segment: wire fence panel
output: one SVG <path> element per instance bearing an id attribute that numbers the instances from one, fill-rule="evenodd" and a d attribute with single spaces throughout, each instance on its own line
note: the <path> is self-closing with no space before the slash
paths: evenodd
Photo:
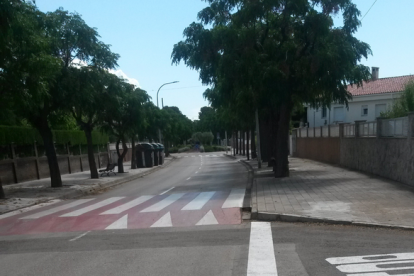
<path id="1" fill-rule="evenodd" d="M 321 128 L 320 127 L 316 127 L 315 129 L 314 127 L 314 137 L 321 137 L 322 136 L 321 133 Z"/>
<path id="2" fill-rule="evenodd" d="M 382 121 L 382 125 L 381 136 L 384 137 L 407 137 L 408 135 L 408 117 L 402 117 L 398 118 L 388 119 L 383 119 Z"/>
<path id="3" fill-rule="evenodd" d="M 349 124 L 344 126 L 344 136 L 347 137 L 355 137 L 355 124 Z"/>
<path id="4" fill-rule="evenodd" d="M 300 137 L 302 138 L 306 138 L 307 136 L 307 128 L 301 128 L 300 131 Z"/>
<path id="5" fill-rule="evenodd" d="M 315 133 L 314 128 L 308 128 L 308 137 L 310 138 L 315 137 Z"/>
<path id="6" fill-rule="evenodd" d="M 329 126 L 330 130 L 330 137 L 339 137 L 339 125 L 331 125 Z"/>
<path id="7" fill-rule="evenodd" d="M 375 122 L 366 122 L 364 123 L 360 123 L 359 126 L 359 135 L 362 137 L 376 137 L 377 129 L 377 123 Z"/>
<path id="8" fill-rule="evenodd" d="M 322 137 L 329 137 L 329 130 L 330 126 L 328 124 L 327 126 L 323 126 L 322 129 Z"/>

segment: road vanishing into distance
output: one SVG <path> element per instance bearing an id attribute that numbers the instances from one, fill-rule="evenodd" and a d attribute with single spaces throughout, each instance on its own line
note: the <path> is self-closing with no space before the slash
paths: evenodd
<path id="1" fill-rule="evenodd" d="M 19 214 L 0 216 L 0 275 L 149 275 L 226 275 L 333 276 L 338 275 L 365 276 L 414 275 L 414 237 L 412 232 L 350 226 L 296 223 L 266 222 L 243 220 L 241 208 L 249 205 L 249 193 L 245 191 L 251 181 L 251 173 L 245 165 L 220 153 L 185 153 L 176 155 L 177 159 L 168 166 L 143 177 L 97 194 L 78 199 L 61 201 Z"/>

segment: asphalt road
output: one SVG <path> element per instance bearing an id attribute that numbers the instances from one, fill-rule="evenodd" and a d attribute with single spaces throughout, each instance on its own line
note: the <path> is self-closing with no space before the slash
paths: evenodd
<path id="1" fill-rule="evenodd" d="M 74 241 L 75 233 L 46 234 L 35 236 L 12 236 L 0 238 L 0 259 L 1 275 L 246 275 L 249 258 L 250 222 L 235 226 L 206 226 L 186 228 L 152 229 L 105 231 L 92 232 Z M 270 275 L 291 276 L 313 275 L 318 276 L 361 275 L 363 274 L 347 274 L 338 270 L 336 265 L 330 264 L 326 259 L 341 257 L 404 253 L 413 253 L 412 232 L 343 226 L 312 225 L 304 224 L 272 223 L 273 246 L 277 265 L 277 274 Z M 380 276 L 384 275 L 413 275 L 413 270 L 395 270 L 385 274 L 371 274 Z M 405 267 L 411 263 L 403 263 Z"/>
<path id="2" fill-rule="evenodd" d="M 0 275 L 175 275 L 227 275 L 332 276 L 339 275 L 365 276 L 414 275 L 413 232 L 357 227 L 352 226 L 256 222 L 244 221 L 226 221 L 225 216 L 220 217 L 220 210 L 240 210 L 226 205 L 228 201 L 235 202 L 238 195 L 231 192 L 245 188 L 249 180 L 246 168 L 234 160 L 221 156 L 203 156 L 187 157 L 183 153 L 181 158 L 167 167 L 145 177 L 101 194 L 81 199 L 90 201 L 75 207 L 64 209 L 64 205 L 76 201 L 61 202 L 58 209 L 50 207 L 19 215 L 16 219 L 9 219 L 21 228 L 32 226 L 37 232 L 0 235 Z M 99 219 L 116 220 L 129 215 L 128 219 L 141 218 L 143 208 L 153 208 L 168 198 L 178 194 L 184 195 L 160 211 L 150 212 L 153 220 L 148 226 L 167 214 L 171 214 L 173 224 L 160 227 L 128 227 L 134 224 L 128 221 L 126 229 L 101 228 L 74 232 L 60 228 L 57 230 L 50 225 L 72 219 L 78 220 L 88 226 L 101 223 Z M 212 211 L 218 222 L 211 225 L 192 225 L 184 223 L 197 217 L 195 221 Z M 129 209 L 123 208 L 138 197 L 153 195 L 154 203 L 138 205 Z M 120 214 L 105 215 L 101 213 L 120 209 L 125 209 Z M 36 228 L 35 223 L 39 220 L 50 227 Z M 100 203 L 118 197 L 123 198 L 107 205 Z M 80 215 L 72 218 L 67 213 Z M 184 212 L 189 215 L 179 217 Z M 30 220 L 21 218 L 31 216 Z M 185 206 L 192 206 L 188 211 Z"/>

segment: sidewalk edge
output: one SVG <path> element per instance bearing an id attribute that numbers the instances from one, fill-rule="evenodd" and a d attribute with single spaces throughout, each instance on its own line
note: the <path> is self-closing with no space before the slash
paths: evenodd
<path id="1" fill-rule="evenodd" d="M 321 218 L 304 216 L 288 214 L 284 214 L 263 212 L 256 212 L 253 214 L 252 212 L 252 219 L 263 221 L 273 221 L 292 222 L 315 223 L 323 223 L 337 225 L 347 225 L 367 227 L 371 227 L 388 229 L 392 229 L 407 230 L 414 231 L 414 227 L 399 225 L 382 224 L 372 223 L 357 221 L 349 221 Z"/>
<path id="2" fill-rule="evenodd" d="M 102 190 L 111 188 L 142 177 L 157 171 L 168 166 L 178 158 L 172 156 L 172 160 L 167 163 L 165 163 L 161 166 L 154 167 L 147 171 L 127 177 L 115 181 L 109 182 L 102 184 L 96 184 L 92 186 L 85 189 L 74 190 L 73 192 L 63 195 L 50 198 L 43 200 L 39 200 L 38 202 L 24 206 L 4 212 L 0 212 L 0 216 L 1 215 L 40 204 L 48 202 L 53 200 L 60 199 L 74 199 L 91 194 L 98 192 Z"/>

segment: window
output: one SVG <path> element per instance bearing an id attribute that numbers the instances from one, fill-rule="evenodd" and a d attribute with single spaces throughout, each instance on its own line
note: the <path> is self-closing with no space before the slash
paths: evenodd
<path id="1" fill-rule="evenodd" d="M 362 105 L 361 114 L 363 116 L 367 116 L 368 114 L 368 105 Z"/>
<path id="2" fill-rule="evenodd" d="M 327 109 L 328 108 L 324 107 L 323 106 L 321 114 L 321 118 L 326 118 L 327 113 Z"/>

